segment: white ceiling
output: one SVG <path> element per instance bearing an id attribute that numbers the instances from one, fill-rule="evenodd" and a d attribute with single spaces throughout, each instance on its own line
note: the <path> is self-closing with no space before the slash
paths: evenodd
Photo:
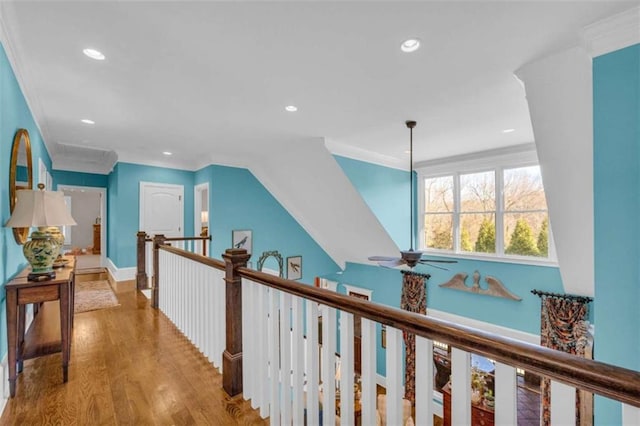
<path id="1" fill-rule="evenodd" d="M 59 144 L 115 151 L 121 161 L 136 161 L 192 168 L 259 153 L 275 141 L 300 141 L 323 136 L 334 153 L 376 153 L 382 162 L 406 164 L 408 141 L 404 120 L 416 119 L 414 160 L 419 161 L 531 142 L 533 137 L 524 91 L 512 73 L 527 62 L 580 43 L 583 26 L 633 7 L 637 2 L 594 1 L 432 2 L 76 2 L 28 2 L 2 2 L 0 8 L 6 48 L 46 142 L 55 153 Z M 412 55 L 399 51 L 400 42 L 409 37 L 420 37 L 423 47 Z M 104 52 L 106 61 L 93 61 L 81 53 L 88 46 Z M 283 109 L 288 104 L 298 105 L 299 111 L 291 114 Z M 80 123 L 84 117 L 97 122 L 92 126 Z M 162 156 L 164 150 L 175 152 L 171 158 Z M 515 132 L 504 134 L 506 128 L 515 128 Z"/>

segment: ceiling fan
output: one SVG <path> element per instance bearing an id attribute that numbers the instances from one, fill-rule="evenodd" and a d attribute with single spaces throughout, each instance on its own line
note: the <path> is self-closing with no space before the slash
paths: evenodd
<path id="1" fill-rule="evenodd" d="M 413 249 L 414 245 L 414 204 L 414 199 L 413 194 L 414 190 L 413 177 L 413 141 L 412 139 L 413 129 L 416 125 L 416 121 L 409 121 L 404 122 L 410 131 L 410 172 L 409 176 L 410 184 L 410 213 L 411 217 L 410 226 L 410 250 L 401 251 L 401 257 L 373 256 L 369 257 L 368 260 L 377 262 L 381 266 L 392 268 L 399 266 L 406 265 L 411 268 L 415 267 L 418 264 L 425 264 L 440 269 L 446 270 L 448 269 L 434 265 L 432 263 L 457 263 L 457 261 L 451 260 L 427 259 L 422 258 L 423 252 L 419 251 Z"/>

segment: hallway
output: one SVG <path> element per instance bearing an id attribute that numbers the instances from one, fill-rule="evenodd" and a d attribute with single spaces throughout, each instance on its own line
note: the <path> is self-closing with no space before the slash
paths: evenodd
<path id="1" fill-rule="evenodd" d="M 115 290 L 121 306 L 75 315 L 68 383 L 62 384 L 61 362 L 60 353 L 25 361 L 23 372 L 18 376 L 16 397 L 8 402 L 0 421 L 0 425 L 70 424 L 85 425 L 138 425 L 199 424 L 208 425 L 266 424 L 248 404 L 239 398 L 229 398 L 222 390 L 222 377 L 161 313 L 151 308 L 148 300 L 136 290 L 134 281 L 117 283 Z M 46 304 L 41 312 L 43 328 L 34 330 L 54 340 L 59 338 L 59 322 L 56 304 Z"/>

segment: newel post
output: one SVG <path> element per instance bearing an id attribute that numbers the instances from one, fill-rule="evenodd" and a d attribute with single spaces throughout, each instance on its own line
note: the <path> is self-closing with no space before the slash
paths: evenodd
<path id="1" fill-rule="evenodd" d="M 242 343 L 242 293 L 241 278 L 237 273 L 237 267 L 246 266 L 250 256 L 245 249 L 227 249 L 222 256 L 226 264 L 226 273 L 225 277 L 226 287 L 226 348 L 223 354 L 223 388 L 229 396 L 234 396 L 242 392 L 243 374 Z"/>
<path id="2" fill-rule="evenodd" d="M 152 292 L 152 307 L 157 309 L 159 306 L 159 247 L 165 243 L 165 238 L 164 234 L 154 235 L 153 242 L 153 269 Z"/>
<path id="3" fill-rule="evenodd" d="M 137 289 L 141 290 L 148 287 L 148 279 L 146 269 L 146 241 L 147 235 L 144 231 L 140 231 L 136 233 L 137 239 L 137 272 L 136 277 Z"/>

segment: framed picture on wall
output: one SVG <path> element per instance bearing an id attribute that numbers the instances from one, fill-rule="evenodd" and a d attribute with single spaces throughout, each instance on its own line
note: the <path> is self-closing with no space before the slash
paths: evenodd
<path id="1" fill-rule="evenodd" d="M 238 249 L 246 249 L 248 254 L 252 254 L 252 230 L 232 230 L 232 247 Z"/>
<path id="2" fill-rule="evenodd" d="M 292 280 L 297 280 L 302 278 L 302 256 L 293 256 L 287 258 L 287 279 Z"/>

